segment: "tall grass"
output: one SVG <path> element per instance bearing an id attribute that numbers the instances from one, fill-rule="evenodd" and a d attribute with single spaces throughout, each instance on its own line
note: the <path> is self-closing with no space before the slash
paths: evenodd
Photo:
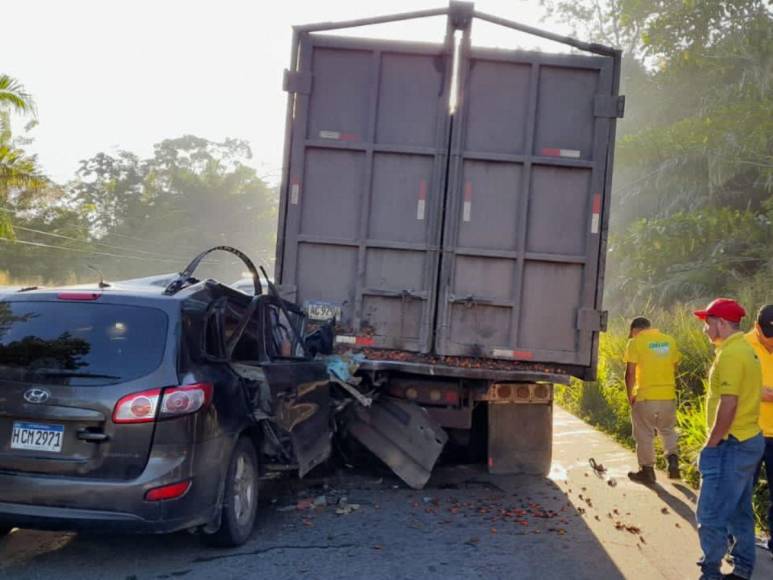
<path id="1" fill-rule="evenodd" d="M 681 467 L 684 481 L 698 488 L 697 456 L 707 437 L 705 401 L 705 384 L 713 354 L 713 348 L 703 333 L 702 325 L 692 314 L 692 308 L 682 305 L 666 310 L 650 307 L 643 308 L 641 315 L 648 317 L 656 327 L 674 337 L 683 357 L 679 365 L 677 375 L 677 416 Z M 571 386 L 557 388 L 556 400 L 561 406 L 611 435 L 626 446 L 634 449 L 635 443 L 632 437 L 629 405 L 625 388 L 623 355 L 628 335 L 627 320 L 620 317 L 612 320 L 606 333 L 602 334 L 599 349 L 598 381 L 584 383 L 576 380 Z M 768 493 L 762 480 L 755 496 L 755 511 L 760 528 L 765 528 L 764 507 Z M 659 451 L 659 464 L 664 467 L 664 459 Z"/>

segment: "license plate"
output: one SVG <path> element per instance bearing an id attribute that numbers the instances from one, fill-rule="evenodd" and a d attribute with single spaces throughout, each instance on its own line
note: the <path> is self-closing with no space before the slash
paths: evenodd
<path id="1" fill-rule="evenodd" d="M 17 449 L 52 452 L 56 453 L 61 452 L 64 430 L 64 425 L 55 425 L 19 422 L 14 422 L 12 430 L 11 441 L 11 448 Z"/>
<path id="2" fill-rule="evenodd" d="M 340 320 L 341 314 L 341 310 L 340 306 L 331 303 L 312 301 L 305 301 L 305 309 L 307 316 L 310 320 L 325 321 L 335 318 Z"/>

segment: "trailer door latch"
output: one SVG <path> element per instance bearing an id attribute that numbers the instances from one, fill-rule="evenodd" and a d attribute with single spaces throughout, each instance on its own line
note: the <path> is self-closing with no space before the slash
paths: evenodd
<path id="1" fill-rule="evenodd" d="M 579 330 L 594 331 L 600 331 L 604 332 L 607 330 L 608 312 L 591 309 L 579 309 L 577 317 L 577 327 Z"/>

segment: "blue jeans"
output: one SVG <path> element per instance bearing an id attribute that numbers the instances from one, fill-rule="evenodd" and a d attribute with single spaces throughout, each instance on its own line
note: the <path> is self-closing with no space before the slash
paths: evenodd
<path id="1" fill-rule="evenodd" d="M 742 442 L 731 436 L 714 448 L 704 448 L 699 455 L 698 467 L 701 474 L 701 486 L 697 511 L 698 532 L 703 555 L 699 563 L 703 572 L 702 578 L 708 579 L 721 578 L 720 567 L 728 547 L 728 534 L 736 538 L 732 553 L 735 567 L 734 574 L 743 578 L 751 578 L 755 560 L 755 525 L 752 504 L 752 495 L 755 473 L 765 447 L 765 439 L 759 434 Z"/>
<path id="2" fill-rule="evenodd" d="M 768 549 L 773 553 L 773 437 L 766 437 L 764 454 L 762 459 L 758 465 L 755 475 L 755 484 L 757 482 L 764 463 L 768 488 L 771 499 L 768 506 L 767 517 L 768 528 L 771 535 L 768 541 Z"/>

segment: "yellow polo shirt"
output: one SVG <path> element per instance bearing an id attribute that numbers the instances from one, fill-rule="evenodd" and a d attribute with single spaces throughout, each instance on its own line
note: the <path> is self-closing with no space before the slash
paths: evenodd
<path id="1" fill-rule="evenodd" d="M 624 362 L 636 364 L 636 385 L 633 393 L 638 401 L 649 400 L 675 400 L 675 367 L 681 357 L 675 341 L 672 337 L 654 328 L 650 328 L 640 332 L 637 336 L 628 341 L 624 355 Z"/>
<path id="2" fill-rule="evenodd" d="M 746 339 L 753 348 L 760 362 L 764 386 L 773 388 L 773 354 L 766 349 L 759 340 L 754 329 L 745 335 Z M 760 408 L 760 416 L 759 423 L 765 437 L 773 437 L 773 402 L 769 402 L 761 401 Z"/>
<path id="3" fill-rule="evenodd" d="M 707 425 L 710 430 L 714 424 L 721 395 L 733 395 L 738 397 L 738 407 L 729 433 L 742 442 L 760 433 L 759 421 L 762 375 L 759 362 L 754 350 L 744 338 L 744 333 L 738 332 L 725 339 L 717 348 L 715 359 L 710 371 L 706 406 L 707 412 Z"/>

